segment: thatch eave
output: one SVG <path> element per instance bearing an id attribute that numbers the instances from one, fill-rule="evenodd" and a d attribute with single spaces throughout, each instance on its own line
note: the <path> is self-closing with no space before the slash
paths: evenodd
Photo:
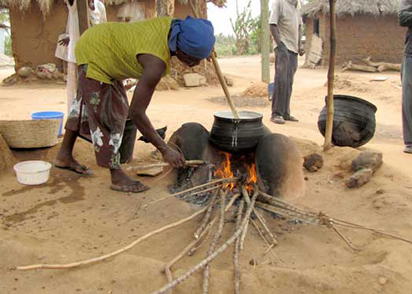
<path id="1" fill-rule="evenodd" d="M 399 1 L 397 0 L 336 0 L 336 15 L 339 16 L 349 15 L 353 16 L 358 15 L 371 15 L 375 16 L 388 15 L 394 15 L 398 13 L 399 9 Z M 306 4 L 302 8 L 302 14 L 309 17 L 315 17 L 320 14 L 324 14 L 325 15 L 329 13 L 329 0 L 312 0 Z"/>
<path id="2" fill-rule="evenodd" d="M 34 2 L 38 4 L 42 13 L 44 17 L 51 11 L 54 1 L 55 0 L 0 0 L 0 7 L 8 7 L 6 8 L 16 7 L 23 11 L 27 10 L 32 4 Z M 106 5 L 117 5 L 122 4 L 128 2 L 134 2 L 134 0 L 105 0 Z M 227 0 L 206 0 L 212 3 L 219 7 L 224 7 Z M 188 0 L 176 0 L 184 5 L 188 4 Z M 156 0 L 151 0 L 154 1 Z"/>

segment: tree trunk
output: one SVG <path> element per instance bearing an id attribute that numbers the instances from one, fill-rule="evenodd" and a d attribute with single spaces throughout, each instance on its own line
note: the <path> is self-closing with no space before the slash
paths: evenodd
<path id="1" fill-rule="evenodd" d="M 268 20 L 269 16 L 269 5 L 268 0 L 261 0 L 261 57 L 262 55 L 261 62 L 261 78 L 263 82 L 269 83 L 270 79 L 270 64 L 269 60 L 270 50 L 270 36 Z"/>
<path id="2" fill-rule="evenodd" d="M 88 16 L 88 1 L 86 0 L 77 0 L 77 6 L 79 22 L 79 30 L 81 36 L 86 30 L 87 30 L 89 25 Z"/>
<path id="3" fill-rule="evenodd" d="M 328 82 L 328 95 L 326 103 L 327 109 L 327 118 L 326 125 L 324 147 L 323 145 L 324 151 L 329 150 L 332 146 L 333 118 L 334 120 L 334 102 L 333 98 L 334 76 L 335 67 L 336 45 L 336 25 L 335 4 L 336 0 L 329 0 L 330 8 L 330 13 L 329 11 L 330 19 L 330 55 L 329 59 Z"/>
<path id="4" fill-rule="evenodd" d="M 174 4 L 175 0 L 157 0 L 156 3 L 156 7 L 157 15 L 158 17 L 165 16 L 173 16 L 174 14 Z"/>

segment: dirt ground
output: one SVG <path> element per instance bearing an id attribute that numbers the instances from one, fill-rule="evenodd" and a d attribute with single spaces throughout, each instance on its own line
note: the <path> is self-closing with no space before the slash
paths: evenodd
<path id="1" fill-rule="evenodd" d="M 171 198 L 146 207 L 147 203 L 166 196 L 170 178 L 141 179 L 152 188 L 143 194 L 131 195 L 110 191 L 108 172 L 96 166 L 92 149 L 86 142 L 78 142 L 75 152 L 78 159 L 94 168 L 95 176 L 83 177 L 64 171 L 53 169 L 48 183 L 37 187 L 22 186 L 18 184 L 12 171 L 3 171 L 0 175 L 0 293 L 150 293 L 167 283 L 161 268 L 191 241 L 193 232 L 198 224 L 200 218 L 145 241 L 129 251 L 107 261 L 73 270 L 42 270 L 23 272 L 12 270 L 14 266 L 38 263 L 66 263 L 102 255 L 126 245 L 147 232 L 194 213 L 199 208 L 175 198 Z M 262 255 L 267 248 L 254 230 L 250 230 L 241 259 L 242 281 L 242 293 L 412 293 L 412 245 L 372 234 L 364 231 L 342 230 L 361 251 L 354 252 L 333 232 L 324 227 L 298 224 L 278 225 L 278 221 L 265 214 L 270 226 L 278 235 L 279 244 L 262 263 L 251 265 L 249 261 Z M 350 175 L 347 170 L 348 162 L 360 151 L 349 148 L 335 148 L 324 154 L 325 166 L 317 173 L 306 173 L 307 191 L 305 197 L 290 200 L 297 204 L 322 211 L 332 216 L 383 230 L 412 239 L 412 156 L 402 153 L 401 118 L 401 91 L 398 73 L 369 74 L 340 72 L 336 93 L 359 95 L 378 106 L 376 134 L 374 138 L 359 150 L 375 150 L 383 153 L 384 164 L 369 183 L 359 189 L 349 190 L 344 186 L 344 179 Z M 270 106 L 246 107 L 264 114 L 264 123 L 273 131 L 293 137 L 298 142 L 303 155 L 320 148 L 323 138 L 317 129 L 317 118 L 324 104 L 326 69 L 298 69 L 291 107 L 293 115 L 299 118 L 300 122 L 277 125 L 270 123 Z M 211 102 L 209 98 L 222 96 L 221 88 L 202 88 L 156 92 L 148 112 L 155 126 L 169 126 L 168 136 L 184 122 L 196 121 L 208 128 L 213 124 L 213 112 L 228 109 L 225 105 Z M 26 119 L 33 111 L 66 109 L 64 87 L 51 86 L 17 86 L 0 88 L 0 119 Z M 220 63 L 224 72 L 233 78 L 235 84 L 230 90 L 233 94 L 240 93 L 252 83 L 260 79 L 259 56 L 222 59 Z M 232 249 L 212 263 L 211 293 L 233 293 Z M 39 158 L 52 161 L 59 147 L 36 151 L 14 152 L 19 160 Z M 177 287 L 174 293 L 200 293 L 201 275 L 197 274 Z M 176 276 L 201 260 L 207 250 L 203 247 L 196 255 L 183 259 L 173 269 Z M 136 146 L 134 164 L 149 160 L 154 147 L 139 141 Z M 375 82 L 370 80 L 383 75 L 389 78 L 385 81 Z M 11 69 L 0 69 L 0 78 L 7 76 Z M 230 223 L 224 234 L 229 236 L 231 228 Z"/>

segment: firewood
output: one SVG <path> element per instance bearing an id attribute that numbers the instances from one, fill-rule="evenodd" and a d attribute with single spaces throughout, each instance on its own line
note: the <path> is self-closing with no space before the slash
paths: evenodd
<path id="1" fill-rule="evenodd" d="M 382 62 L 373 62 L 372 63 L 371 58 L 370 56 L 362 60 L 366 65 L 376 67 L 378 72 L 381 72 L 389 70 L 396 71 L 398 71 L 398 73 L 401 69 L 401 64 L 390 63 Z"/>
<path id="2" fill-rule="evenodd" d="M 270 243 L 275 245 L 275 247 L 278 243 L 276 239 L 268 227 L 267 228 L 266 222 L 263 217 L 255 208 L 253 211 L 253 212 L 264 231 L 267 234 L 267 238 L 266 239 L 270 241 Z M 247 204 L 250 204 L 250 200 L 248 196 L 244 198 Z M 247 194 L 246 188 L 242 187 L 244 195 L 248 195 Z"/>
<path id="3" fill-rule="evenodd" d="M 203 234 L 204 230 L 211 215 L 211 212 L 216 203 L 217 195 L 219 194 L 220 190 L 214 194 L 214 195 L 210 201 L 204 217 L 197 231 L 201 231 L 198 235 L 198 237 L 188 245 L 174 258 L 168 263 L 166 265 L 164 269 L 168 282 L 172 282 L 173 281 L 173 277 L 171 269 L 171 267 L 183 257 L 194 247 L 201 243 L 202 239 L 202 237 L 206 234 Z M 172 294 L 172 288 L 169 293 L 170 294 Z M 202 231 L 200 229 L 203 227 Z"/>
<path id="4" fill-rule="evenodd" d="M 127 167 L 126 170 L 140 170 L 156 168 L 161 167 L 166 167 L 170 166 L 170 164 L 165 162 L 159 162 L 161 163 L 156 163 L 144 165 L 134 166 Z M 205 161 L 201 160 L 188 160 L 186 161 L 185 162 L 185 166 L 196 166 L 205 164 Z"/>
<path id="5" fill-rule="evenodd" d="M 176 286 L 184 281 L 196 272 L 204 267 L 218 256 L 227 249 L 230 245 L 234 243 L 235 241 L 241 234 L 245 229 L 246 225 L 249 221 L 250 216 L 255 205 L 256 199 L 258 194 L 256 191 L 251 199 L 251 203 L 248 207 L 239 229 L 237 229 L 233 235 L 215 251 L 211 255 L 204 259 L 199 263 L 178 278 L 173 281 L 174 282 L 169 283 L 160 289 L 156 291 L 152 292 L 152 294 L 161 294 L 165 293 Z"/>
<path id="6" fill-rule="evenodd" d="M 376 67 L 367 65 L 361 65 L 352 63 L 352 61 L 348 61 L 342 65 L 342 71 L 346 71 L 349 70 L 354 71 L 373 72 L 377 72 L 378 70 Z"/>
<path id="7" fill-rule="evenodd" d="M 210 245 L 207 255 L 209 256 L 214 252 L 219 240 L 221 237 L 223 231 L 225 215 L 225 203 L 226 199 L 227 191 L 223 192 L 224 191 L 220 190 L 220 195 L 221 199 L 220 204 L 220 215 L 218 228 Z M 204 269 L 203 280 L 203 294 L 205 294 L 209 293 L 209 284 L 210 268 L 210 264 L 207 264 Z"/>
<path id="8" fill-rule="evenodd" d="M 234 265 L 234 284 L 235 294 L 240 294 L 240 287 L 241 275 L 239 259 L 240 257 L 240 242 L 241 240 L 239 236 L 236 240 L 234 247 L 233 263 Z M 241 222 L 244 208 L 245 201 L 243 200 L 242 200 L 239 205 L 237 213 L 236 224 L 236 229 L 237 231 L 240 227 Z"/>
<path id="9" fill-rule="evenodd" d="M 132 248 L 141 242 L 153 236 L 187 222 L 193 219 L 207 210 L 207 207 L 206 207 L 185 218 L 172 223 L 150 232 L 141 237 L 140 237 L 128 245 L 105 255 L 81 261 L 67 264 L 39 264 L 24 266 L 19 266 L 15 268 L 18 270 L 23 270 L 46 269 L 65 269 L 77 267 L 87 265 L 93 263 L 99 262 L 120 254 Z"/>
<path id="10" fill-rule="evenodd" d="M 401 70 L 401 64 L 383 63 L 382 65 L 378 66 L 377 70 L 379 71 L 377 72 L 390 71 L 395 71 L 400 72 Z"/>
<path id="11" fill-rule="evenodd" d="M 213 196 L 211 200 L 207 211 L 199 227 L 194 234 L 195 239 L 198 239 L 201 234 L 204 230 L 209 222 L 212 212 L 216 202 L 217 196 L 220 192 L 220 190 L 213 195 Z"/>

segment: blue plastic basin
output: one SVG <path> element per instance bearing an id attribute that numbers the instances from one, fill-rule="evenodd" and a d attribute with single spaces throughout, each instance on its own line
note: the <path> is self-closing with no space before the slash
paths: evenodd
<path id="1" fill-rule="evenodd" d="M 31 117 L 32 117 L 33 120 L 50 119 L 59 119 L 60 121 L 60 125 L 59 129 L 58 136 L 62 136 L 62 129 L 64 113 L 63 112 L 51 111 L 44 111 L 42 112 L 38 112 L 32 113 Z"/>

